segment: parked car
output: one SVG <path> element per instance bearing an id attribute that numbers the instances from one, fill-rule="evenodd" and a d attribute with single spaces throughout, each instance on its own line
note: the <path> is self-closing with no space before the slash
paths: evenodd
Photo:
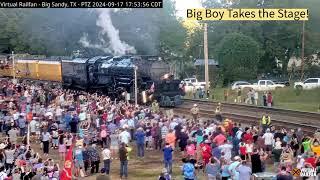
<path id="1" fill-rule="evenodd" d="M 309 89 L 320 88 L 320 78 L 309 78 L 307 79 L 303 82 L 295 82 L 294 84 L 294 88 L 299 89 Z"/>
<path id="2" fill-rule="evenodd" d="M 290 86 L 290 82 L 287 80 L 280 80 L 274 79 L 276 80 L 271 80 L 276 84 L 282 84 L 286 86 Z"/>
<path id="3" fill-rule="evenodd" d="M 250 85 L 252 84 L 246 81 L 236 81 L 231 84 L 231 89 L 234 90 L 239 88 L 241 84 L 242 85 Z"/>
<path id="4" fill-rule="evenodd" d="M 206 86 L 206 82 L 201 82 L 199 81 L 195 78 L 185 78 L 187 79 L 183 79 L 181 83 L 185 83 L 183 84 L 187 83 L 191 83 L 196 86 L 204 86 L 205 87 Z M 209 88 L 210 86 L 210 81 L 209 83 Z"/>
<path id="5" fill-rule="evenodd" d="M 200 85 L 196 85 L 196 86 L 191 83 L 186 83 L 184 87 L 185 93 L 188 93 L 193 92 L 193 88 L 198 89 L 199 89 L 199 88 L 203 90 L 204 88 L 205 90 L 205 86 Z"/>
<path id="6" fill-rule="evenodd" d="M 254 89 L 256 91 L 268 91 L 277 89 L 278 88 L 282 88 L 286 86 L 282 84 L 275 84 L 273 81 L 269 80 L 259 80 L 258 82 L 253 84 L 254 85 L 239 85 L 241 89 L 250 88 Z"/>

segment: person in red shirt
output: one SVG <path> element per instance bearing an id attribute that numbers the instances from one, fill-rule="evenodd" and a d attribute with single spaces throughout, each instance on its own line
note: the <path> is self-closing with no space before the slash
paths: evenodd
<path id="1" fill-rule="evenodd" d="M 243 137 L 243 142 L 248 142 L 249 141 L 253 142 L 253 135 L 250 130 L 249 128 L 244 134 Z"/>
<path id="2" fill-rule="evenodd" d="M 271 92 L 268 92 L 267 99 L 267 106 L 270 107 L 272 106 L 273 98 Z"/>
<path id="3" fill-rule="evenodd" d="M 317 160 L 314 154 L 313 153 L 309 153 L 312 154 L 307 158 L 305 160 L 305 164 L 307 167 L 311 167 L 316 168 L 316 162 Z"/>
<path id="4" fill-rule="evenodd" d="M 202 155 L 204 166 L 204 168 L 206 164 L 208 164 L 210 159 L 212 155 L 212 153 L 211 155 L 212 149 L 210 145 L 211 144 L 210 140 L 205 140 L 205 142 L 200 144 L 201 152 L 202 150 Z"/>
<path id="5" fill-rule="evenodd" d="M 240 142 L 239 145 L 239 153 L 242 160 L 246 160 L 246 156 L 247 152 L 246 151 L 246 147 L 244 142 Z"/>

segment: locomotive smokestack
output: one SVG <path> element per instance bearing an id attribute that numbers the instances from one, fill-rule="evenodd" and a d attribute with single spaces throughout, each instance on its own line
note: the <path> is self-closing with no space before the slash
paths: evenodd
<path id="1" fill-rule="evenodd" d="M 119 56 L 129 54 L 134 54 L 136 53 L 136 49 L 132 46 L 123 41 L 121 41 L 119 34 L 119 30 L 115 28 L 112 22 L 111 15 L 111 10 L 109 9 L 95 9 L 95 10 L 98 14 L 98 18 L 96 22 L 96 25 L 101 28 L 100 33 L 101 37 L 100 42 L 101 40 L 101 44 L 91 44 L 87 38 L 87 34 L 86 34 L 81 38 L 79 42 L 85 47 L 92 48 L 100 49 L 106 53 L 110 53 L 114 55 Z"/>

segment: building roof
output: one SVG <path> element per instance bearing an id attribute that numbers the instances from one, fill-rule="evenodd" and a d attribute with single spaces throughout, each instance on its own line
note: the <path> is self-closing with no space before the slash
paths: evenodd
<path id="1" fill-rule="evenodd" d="M 196 59 L 196 61 L 194 63 L 195 66 L 204 66 L 205 62 L 204 64 L 204 59 Z M 218 66 L 219 65 L 218 61 L 217 61 L 213 59 L 208 59 L 208 63 L 209 65 Z"/>

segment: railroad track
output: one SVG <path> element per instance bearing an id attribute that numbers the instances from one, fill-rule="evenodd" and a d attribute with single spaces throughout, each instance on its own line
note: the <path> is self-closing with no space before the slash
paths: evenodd
<path id="1" fill-rule="evenodd" d="M 315 113 L 298 111 L 282 109 L 270 108 L 265 107 L 242 104 L 228 103 L 221 103 L 221 113 L 224 118 L 228 118 L 233 120 L 237 122 L 241 122 L 245 124 L 255 125 L 259 125 L 261 118 L 264 113 L 270 115 L 272 124 L 281 127 L 289 128 L 294 129 L 300 127 L 307 133 L 314 133 L 316 129 L 320 129 L 320 113 Z M 206 117 L 211 118 L 215 117 L 215 110 L 219 102 L 212 101 L 200 100 L 184 99 L 184 103 L 174 109 L 175 112 L 181 114 L 190 114 L 190 110 L 194 104 L 198 104 L 200 111 L 200 117 Z"/>

